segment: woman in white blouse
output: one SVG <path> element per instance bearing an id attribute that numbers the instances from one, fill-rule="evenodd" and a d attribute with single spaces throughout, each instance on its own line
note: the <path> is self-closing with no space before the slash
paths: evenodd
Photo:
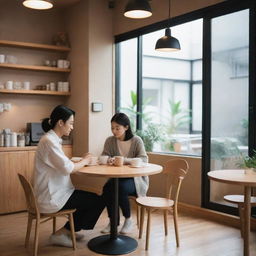
<path id="1" fill-rule="evenodd" d="M 42 122 L 42 127 L 45 132 L 47 132 L 41 139 L 38 145 L 35 158 L 34 177 L 34 187 L 40 211 L 43 213 L 50 213 L 65 209 L 70 209 L 75 208 L 74 219 L 75 231 L 77 232 L 81 230 L 93 229 L 104 207 L 104 203 L 101 197 L 93 193 L 77 190 L 75 190 L 70 178 L 70 174 L 75 172 L 90 162 L 90 154 L 85 154 L 81 161 L 74 163 L 67 157 L 65 155 L 62 149 L 62 136 L 68 136 L 73 129 L 75 111 L 72 110 L 62 105 L 58 105 L 52 112 L 50 118 L 45 118 Z M 72 242 L 69 235 L 70 233 L 70 226 L 68 221 L 64 226 L 53 235 L 50 238 L 51 243 L 68 247 L 72 247 Z M 82 238 L 81 234 L 76 234 L 77 240 Z"/>

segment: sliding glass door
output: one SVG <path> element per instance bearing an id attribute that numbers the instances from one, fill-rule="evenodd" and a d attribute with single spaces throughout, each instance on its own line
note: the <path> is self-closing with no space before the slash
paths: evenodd
<path id="1" fill-rule="evenodd" d="M 214 170 L 231 169 L 238 169 L 242 162 L 242 157 L 248 154 L 248 125 L 249 87 L 249 9 L 246 9 L 210 19 L 210 26 L 211 54 L 210 66 L 211 76 L 210 83 L 211 88 L 210 99 L 210 135 L 209 146 L 210 156 L 209 162 L 210 171 Z M 210 184 L 210 202 L 216 204 L 225 205 L 223 209 L 229 204 L 223 200 L 223 196 L 229 194 L 243 194 L 242 187 L 229 185 L 211 181 Z"/>

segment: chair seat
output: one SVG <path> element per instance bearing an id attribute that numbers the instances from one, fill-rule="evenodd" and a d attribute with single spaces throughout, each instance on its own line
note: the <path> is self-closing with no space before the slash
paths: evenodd
<path id="1" fill-rule="evenodd" d="M 67 210 L 62 210 L 57 212 L 51 213 L 40 213 L 41 217 L 52 217 L 52 216 L 54 217 L 68 214 L 73 213 L 77 210 L 75 209 L 65 209 Z"/>
<path id="2" fill-rule="evenodd" d="M 163 209 L 168 208 L 174 205 L 174 201 L 166 198 L 158 197 L 140 197 L 136 199 L 136 202 L 140 205 L 146 207 L 156 208 L 160 208 Z"/>
<path id="3" fill-rule="evenodd" d="M 224 201 L 225 200 L 231 203 L 239 204 L 243 204 L 244 202 L 244 196 L 242 195 L 225 195 L 224 197 Z M 256 197 L 253 197 L 252 195 L 251 200 L 251 205 L 256 205 Z"/>

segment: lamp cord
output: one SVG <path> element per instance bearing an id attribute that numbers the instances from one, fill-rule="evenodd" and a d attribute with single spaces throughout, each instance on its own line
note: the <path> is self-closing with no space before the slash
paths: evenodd
<path id="1" fill-rule="evenodd" d="M 168 0 L 169 6 L 169 11 L 168 16 L 169 14 L 168 23 L 168 27 L 170 27 L 170 15 L 171 17 L 170 12 L 170 6 L 171 2 L 170 4 L 171 0 Z"/>

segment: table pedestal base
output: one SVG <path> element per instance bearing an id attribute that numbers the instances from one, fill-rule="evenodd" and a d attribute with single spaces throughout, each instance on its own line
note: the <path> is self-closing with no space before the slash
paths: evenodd
<path id="1" fill-rule="evenodd" d="M 112 239 L 111 240 L 110 235 L 104 235 L 91 239 L 88 243 L 88 245 L 89 249 L 93 251 L 101 254 L 112 255 L 118 255 L 125 254 L 129 253 L 133 251 L 137 248 L 138 244 L 136 240 L 130 237 L 122 235 L 118 235 L 116 239 Z"/>

